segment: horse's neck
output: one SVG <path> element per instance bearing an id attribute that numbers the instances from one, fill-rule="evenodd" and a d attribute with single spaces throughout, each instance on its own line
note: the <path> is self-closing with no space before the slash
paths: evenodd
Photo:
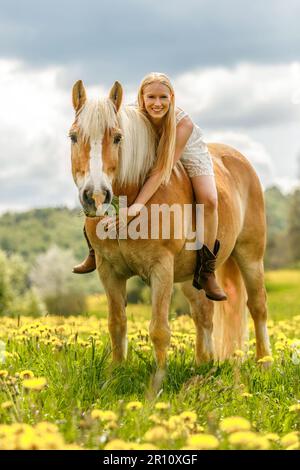
<path id="1" fill-rule="evenodd" d="M 113 194 L 118 197 L 121 196 L 126 196 L 127 198 L 127 205 L 130 206 L 135 200 L 139 192 L 140 188 L 136 185 L 128 185 L 130 184 L 125 185 L 121 185 L 114 181 L 112 187 L 113 185 Z"/>

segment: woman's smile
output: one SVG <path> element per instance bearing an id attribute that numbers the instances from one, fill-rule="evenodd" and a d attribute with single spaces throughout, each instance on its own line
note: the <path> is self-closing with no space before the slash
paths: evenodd
<path id="1" fill-rule="evenodd" d="M 150 119 L 162 119 L 167 113 L 169 109 L 171 100 L 171 94 L 169 88 L 165 85 L 159 82 L 155 82 L 145 87 L 143 96 L 145 108 L 148 114 Z"/>

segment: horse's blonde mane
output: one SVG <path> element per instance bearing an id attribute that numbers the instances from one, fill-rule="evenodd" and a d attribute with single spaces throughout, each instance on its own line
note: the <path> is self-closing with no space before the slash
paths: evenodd
<path id="1" fill-rule="evenodd" d="M 78 114 L 78 124 L 85 140 L 97 140 L 104 135 L 106 128 L 114 128 L 118 127 L 118 123 L 116 114 L 114 106 L 111 100 L 99 100 L 88 100 L 81 109 Z"/>
<path id="2" fill-rule="evenodd" d="M 155 134 L 151 125 L 140 111 L 135 106 L 126 106 L 116 113 L 113 103 L 110 99 L 99 100 L 88 100 L 78 114 L 78 124 L 85 140 L 96 140 L 103 136 L 106 128 L 120 128 L 123 133 L 124 137 L 121 143 L 121 154 L 119 160 L 118 172 L 116 179 L 120 185 L 135 184 L 142 185 L 155 162 Z"/>
<path id="3" fill-rule="evenodd" d="M 121 157 L 119 161 L 119 166 L 117 179 L 120 184 L 143 184 L 150 170 L 153 166 L 155 161 L 155 135 L 151 125 L 140 111 L 133 106 L 126 106 L 120 111 L 119 116 L 120 126 L 124 134 L 124 138 L 121 145 Z"/>

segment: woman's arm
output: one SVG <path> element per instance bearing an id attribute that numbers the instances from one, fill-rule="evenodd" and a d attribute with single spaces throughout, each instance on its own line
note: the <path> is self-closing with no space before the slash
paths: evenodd
<path id="1" fill-rule="evenodd" d="M 173 165 L 174 166 L 180 158 L 181 157 L 187 142 L 191 135 L 193 130 L 193 123 L 190 118 L 186 115 L 178 124 L 176 130 L 176 138 L 175 151 Z"/>
<path id="2" fill-rule="evenodd" d="M 157 171 L 148 177 L 137 196 L 134 202 L 128 209 L 128 215 L 134 215 L 141 210 L 142 206 L 145 205 L 157 190 L 161 183 L 161 172 Z"/>
<path id="3" fill-rule="evenodd" d="M 135 215 L 142 207 L 138 205 L 145 205 L 157 190 L 159 188 L 161 179 L 161 172 L 156 172 L 151 175 L 145 182 L 133 204 L 129 207 L 128 212 L 129 215 Z M 180 121 L 177 126 L 176 131 L 176 138 L 174 158 L 173 163 L 173 167 L 180 158 L 184 150 L 186 144 L 192 132 L 193 128 L 193 124 L 190 118 L 187 116 Z"/>

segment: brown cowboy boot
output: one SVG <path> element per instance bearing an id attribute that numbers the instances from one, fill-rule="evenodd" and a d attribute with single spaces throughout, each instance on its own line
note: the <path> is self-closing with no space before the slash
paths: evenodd
<path id="1" fill-rule="evenodd" d="M 211 300 L 219 301 L 226 300 L 227 296 L 223 290 L 217 283 L 215 276 L 215 271 L 216 259 L 220 246 L 219 240 L 216 240 L 214 245 L 213 254 L 206 245 L 203 245 L 201 249 L 197 250 L 197 257 L 195 273 L 194 272 L 193 286 L 199 290 L 204 289 L 207 298 Z"/>
<path id="2" fill-rule="evenodd" d="M 93 272 L 96 268 L 95 254 L 93 249 L 90 243 L 86 233 L 85 227 L 84 226 L 83 232 L 87 242 L 89 249 L 89 253 L 85 260 L 80 264 L 75 266 L 73 269 L 73 273 L 82 274 Z"/>

